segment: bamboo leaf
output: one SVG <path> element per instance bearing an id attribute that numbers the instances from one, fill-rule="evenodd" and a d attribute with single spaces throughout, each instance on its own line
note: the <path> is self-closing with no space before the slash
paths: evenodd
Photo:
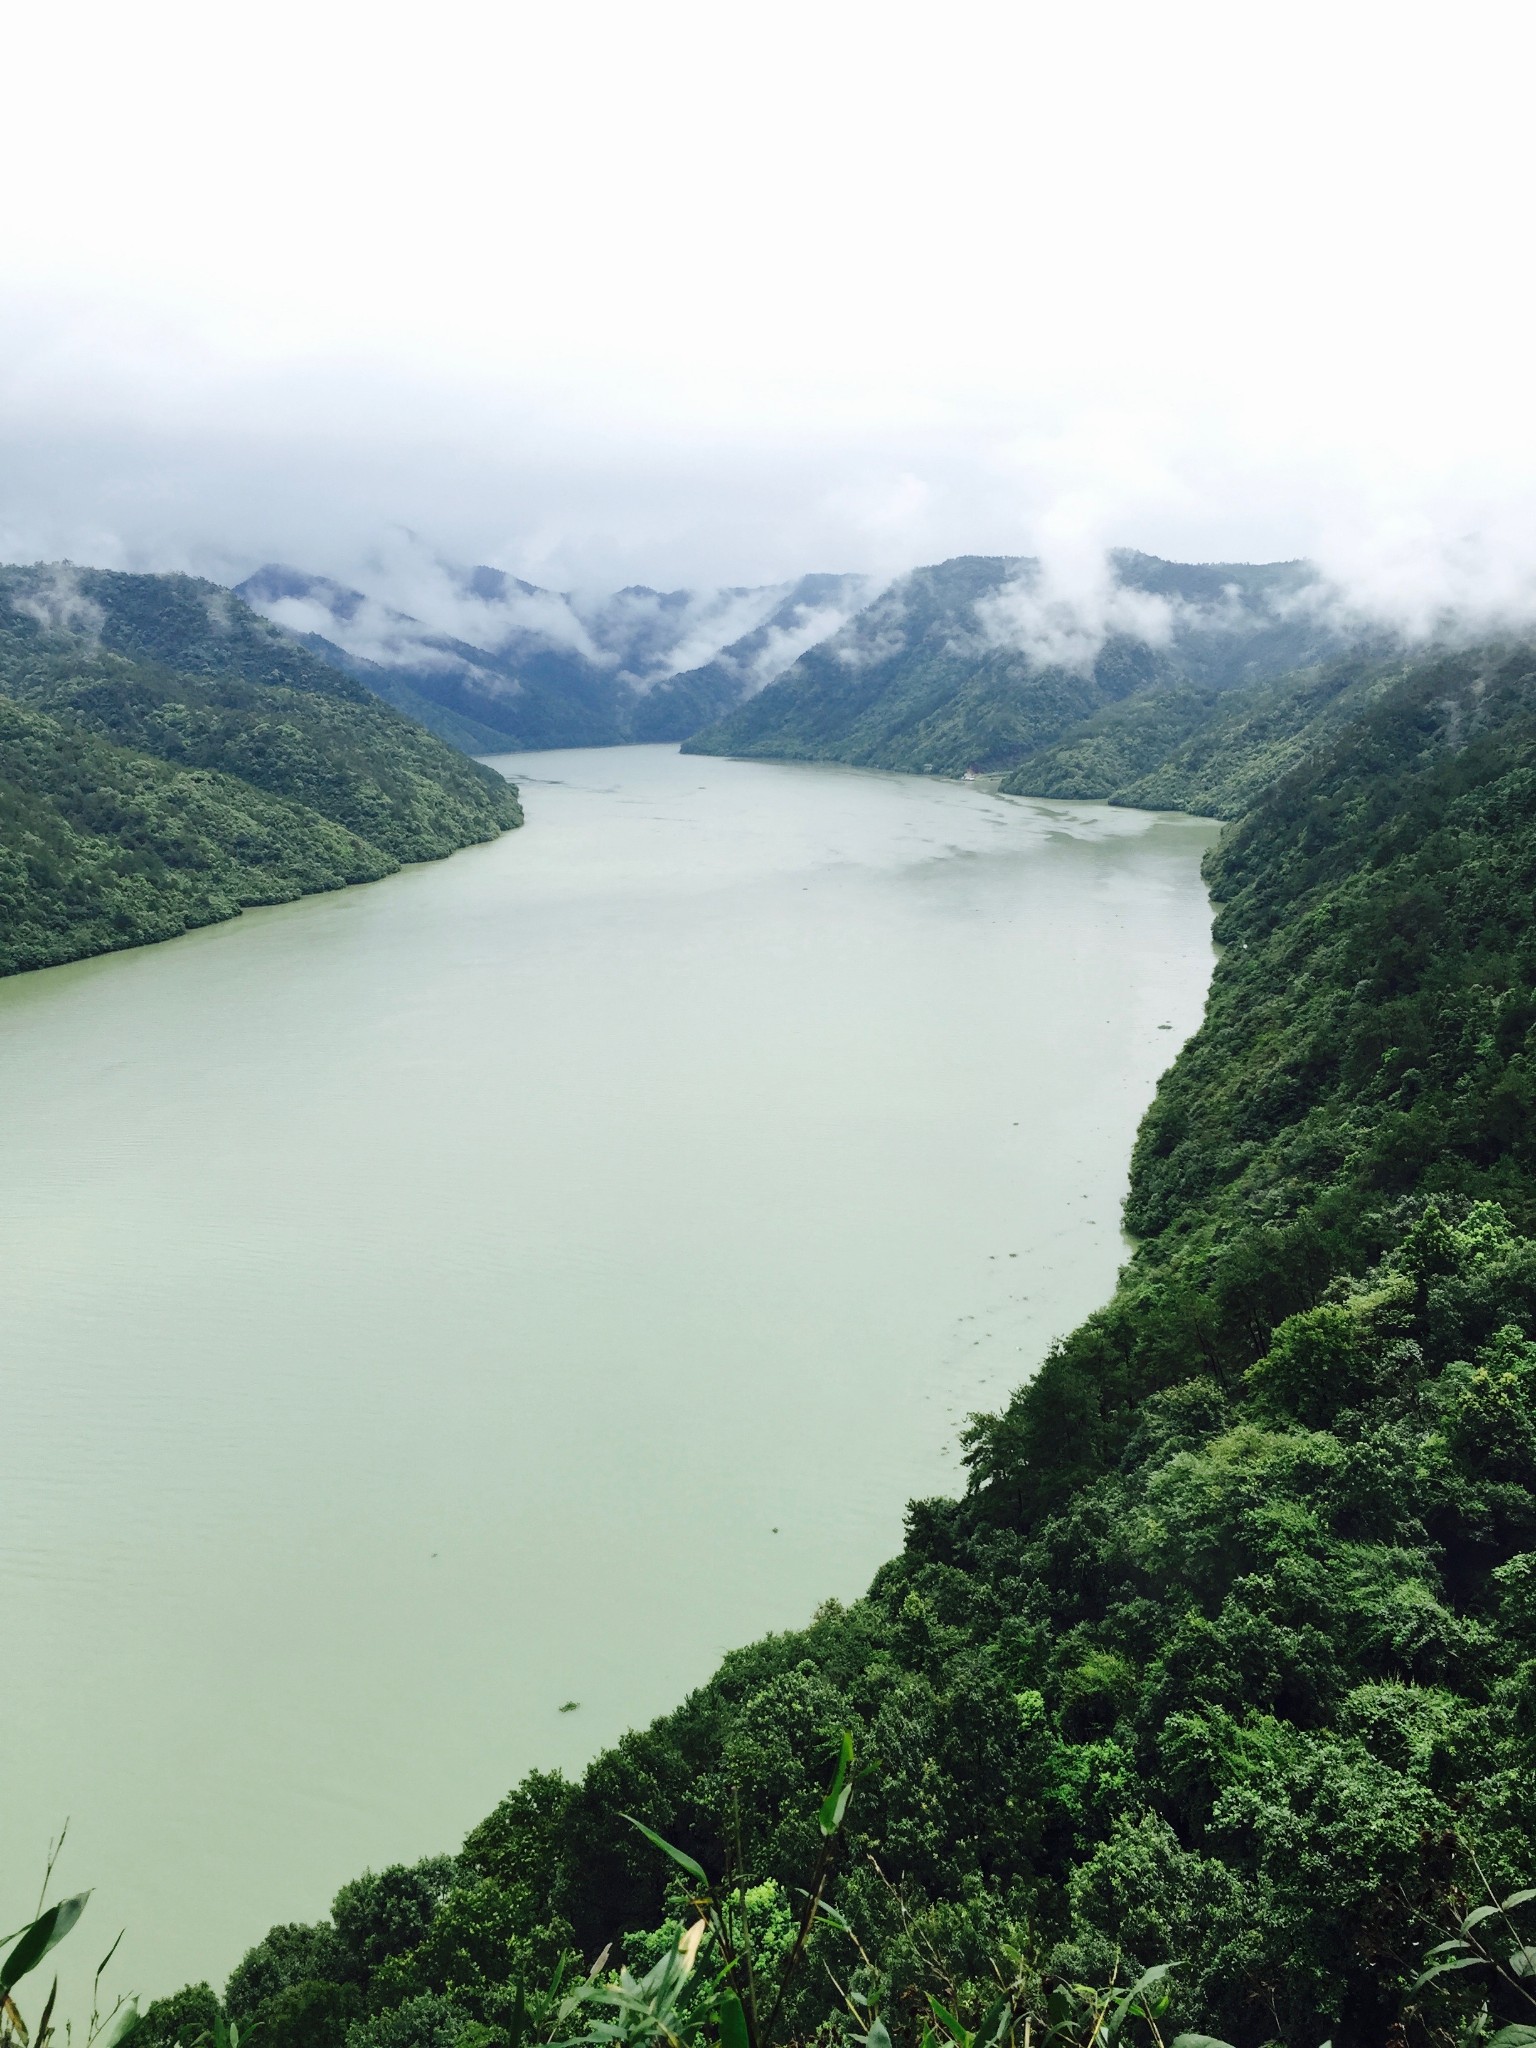
<path id="1" fill-rule="evenodd" d="M 975 2038 L 979 2048 L 996 2048 L 1007 2029 L 1011 2016 L 1011 2002 L 1005 1997 L 998 2002 L 984 2020 Z"/>
<path id="2" fill-rule="evenodd" d="M 55 1975 L 39 2021 L 37 2039 L 39 2048 L 44 2048 L 50 2034 L 50 2024 L 57 1996 L 58 1980 Z"/>
<path id="3" fill-rule="evenodd" d="M 1170 1975 L 1174 1965 L 1165 1963 L 1150 1967 L 1130 1988 L 1128 1996 L 1134 1998 L 1154 1984 L 1159 1983 Z"/>
<path id="4" fill-rule="evenodd" d="M 930 1993 L 927 1997 L 929 2006 L 945 2031 L 959 2048 L 970 2048 L 972 2037 L 957 2018 Z"/>
<path id="5" fill-rule="evenodd" d="M 840 1738 L 838 1759 L 831 1787 L 821 1807 L 819 1819 L 822 1836 L 830 1837 L 838 1832 L 844 1819 L 852 1789 L 850 1774 L 853 1760 L 853 1744 L 851 1732 L 844 1729 Z"/>
<path id="6" fill-rule="evenodd" d="M 16 1983 L 38 1965 L 76 1924 L 90 1895 L 86 1892 L 60 1901 L 41 1915 L 25 1930 L 0 1967 L 0 1996 L 8 1995 Z"/>
<path id="7" fill-rule="evenodd" d="M 1465 1934 L 1502 1910 L 1498 1906 L 1485 1904 L 1469 1913 L 1460 1924 L 1462 1933 Z"/>
<path id="8" fill-rule="evenodd" d="M 1487 2043 L 1487 2048 L 1536 2048 L 1536 2026 L 1514 2023 L 1499 2029 Z"/>
<path id="9" fill-rule="evenodd" d="M 709 1881 L 703 1867 L 691 1857 L 668 1842 L 659 1834 L 643 1822 L 628 1814 L 622 1814 L 624 1818 L 688 1874 L 696 1879 L 700 1886 L 708 1893 Z"/>
<path id="10" fill-rule="evenodd" d="M 119 2048 L 132 2035 L 139 2025 L 140 2017 L 136 2002 L 130 2001 L 121 2008 L 93 2044 L 91 2048 Z"/>
<path id="11" fill-rule="evenodd" d="M 1484 1959 L 1475 1955 L 1449 1958 L 1444 1958 L 1432 1964 L 1419 1975 L 1409 1987 L 1410 1996 L 1439 1976 L 1446 1973 L 1484 1965 Z"/>
<path id="12" fill-rule="evenodd" d="M 1501 1911 L 1508 1911 L 1536 1899 L 1536 1888 L 1525 1888 L 1512 1893 L 1501 1902 Z"/>
<path id="13" fill-rule="evenodd" d="M 734 1991 L 727 1990 L 721 2000 L 718 2013 L 722 2048 L 749 2048 L 749 2036 L 741 2000 Z"/>

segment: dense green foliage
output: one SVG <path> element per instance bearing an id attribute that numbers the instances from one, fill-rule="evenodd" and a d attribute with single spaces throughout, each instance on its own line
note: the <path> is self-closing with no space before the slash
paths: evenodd
<path id="1" fill-rule="evenodd" d="M 948 774 L 1003 765 L 1054 739 L 1104 706 L 1167 677 L 1166 663 L 1150 647 L 1132 640 L 1111 641 L 1089 670 L 1041 667 L 1014 649 L 983 644 L 974 613 L 976 601 L 993 597 L 1013 566 L 1006 558 L 966 557 L 912 573 L 873 602 L 844 633 L 802 655 L 788 672 L 720 723 L 686 741 L 685 751 L 783 759 L 817 759 Z"/>
<path id="2" fill-rule="evenodd" d="M 470 1835 L 458 1859 L 361 1879 L 319 1928 L 275 1928 L 230 1980 L 229 2013 L 282 2048 L 421 2048 L 517 2036 L 520 1993 L 548 1983 L 568 1946 L 589 1960 L 614 1941 L 636 1973 L 674 1950 L 689 1888 L 624 1816 L 641 1815 L 709 1871 L 750 1866 L 765 1949 L 782 1942 L 819 1849 L 816 1816 L 830 1749 L 850 1730 L 861 1771 L 829 1897 L 859 1940 L 818 1919 L 777 2025 L 780 2040 L 828 2029 L 852 1984 L 897 2039 L 915 2040 L 937 1985 L 968 2037 L 995 2003 L 1000 1956 L 1030 1997 L 1059 1979 L 1099 1985 L 1168 1962 L 1166 2020 L 1245 2045 L 1475 2041 L 1508 2020 L 1536 1955 L 1518 1944 L 1504 1981 L 1453 1969 L 1420 1984 L 1420 1959 L 1484 1897 L 1530 1880 L 1536 1849 L 1536 654 L 1492 648 L 1346 679 L 1354 713 L 1261 794 L 1211 857 L 1222 953 L 1205 1022 L 1163 1082 L 1135 1152 L 1129 1216 L 1142 1241 L 1114 1299 L 1065 1340 L 1001 1414 L 973 1420 L 966 1496 L 913 1504 L 905 1547 L 860 1601 L 739 1651 L 674 1713 L 598 1758 L 578 1784 L 535 1774 Z"/>
<path id="3" fill-rule="evenodd" d="M 686 743 L 685 751 L 784 759 L 819 759 L 945 775 L 1007 769 L 1065 743 L 1068 748 L 1048 794 L 1105 795 L 1129 774 L 1142 772 L 1195 727 L 1226 691 L 1244 688 L 1339 651 L 1344 641 L 1325 615 L 1295 601 L 1312 574 L 1303 563 L 1179 565 L 1125 550 L 1112 559 L 1120 589 L 1161 607 L 1154 616 L 1166 633 L 1113 633 L 1090 661 L 1052 652 L 1052 630 L 1070 635 L 1071 619 L 1044 617 L 1032 648 L 1008 622 L 1007 596 L 1016 587 L 1029 591 L 1037 564 L 1006 557 L 962 557 L 911 573 L 882 594 L 837 635 L 806 653 L 771 686 Z M 1137 708 L 1149 691 L 1161 700 L 1149 718 Z"/>
<path id="4" fill-rule="evenodd" d="M 516 733 L 490 723 L 477 709 L 472 711 L 439 700 L 445 694 L 440 683 L 430 690 L 421 686 L 434 680 L 352 654 L 318 634 L 297 635 L 298 644 L 362 684 L 376 696 L 461 751 L 472 756 L 511 752 L 518 744 Z"/>
<path id="5" fill-rule="evenodd" d="M 404 862 L 436 858 L 521 822 L 515 789 L 394 712 L 267 625 L 227 592 L 193 579 L 53 569 L 0 570 L 0 971 L 11 972 L 157 939 L 267 903 L 383 876 Z"/>
<path id="6" fill-rule="evenodd" d="M 1179 809 L 1232 820 L 1244 815 L 1278 777 L 1324 747 L 1403 671 L 1379 649 L 1272 681 L 1220 693 L 1177 686 L 1147 693 L 1094 718 L 1056 744 L 1031 756 L 1001 782 L 1005 793 L 1030 796 L 1095 799 L 1150 809 Z"/>

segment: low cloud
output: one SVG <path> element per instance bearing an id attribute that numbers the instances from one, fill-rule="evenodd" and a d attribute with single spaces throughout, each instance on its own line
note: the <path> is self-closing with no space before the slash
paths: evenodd
<path id="1" fill-rule="evenodd" d="M 1536 629 L 1536 521 L 1518 530 L 1493 526 L 1448 540 L 1428 520 L 1397 518 L 1372 526 L 1327 535 L 1319 552 L 1320 596 L 1341 624 L 1375 626 L 1392 631 L 1408 645 L 1430 642 L 1460 644 L 1492 637 L 1521 636 Z"/>
<path id="2" fill-rule="evenodd" d="M 903 586 L 905 579 L 899 579 L 828 642 L 828 652 L 844 666 L 851 669 L 866 669 L 899 657 L 908 647 L 908 608 Z"/>
<path id="3" fill-rule="evenodd" d="M 843 627 L 858 608 L 857 602 L 841 606 L 803 604 L 795 607 L 790 622 L 771 626 L 767 629 L 761 647 L 753 652 L 748 667 L 748 686 L 752 693 L 764 688 L 809 649 L 830 638 Z"/>
<path id="4" fill-rule="evenodd" d="M 1175 600 L 1129 587 L 1119 580 L 1107 551 L 1027 562 L 1016 575 L 974 606 L 982 640 L 988 647 L 1006 647 L 1021 652 L 1037 666 L 1088 672 L 1111 637 L 1127 637 L 1161 649 L 1172 642 L 1180 611 L 1189 609 Z"/>
<path id="5" fill-rule="evenodd" d="M 771 584 L 758 587 L 659 592 L 643 588 L 628 588 L 589 604 L 586 613 L 593 634 L 623 662 L 625 679 L 644 691 L 665 678 L 708 664 L 726 647 L 758 630 L 789 594 L 792 584 Z"/>
<path id="6" fill-rule="evenodd" d="M 1038 666 L 1086 672 L 1110 640 L 1123 637 L 1163 650 L 1186 636 L 1303 623 L 1345 641 L 1390 639 L 1405 648 L 1464 645 L 1486 639 L 1524 636 L 1536 630 L 1536 545 L 1512 538 L 1501 545 L 1478 535 L 1447 545 L 1427 526 L 1363 529 L 1331 540 L 1313 561 L 1296 563 L 1294 580 L 1258 589 L 1232 582 L 1198 601 L 1137 588 L 1118 573 L 1115 549 L 1077 547 L 1024 563 L 1017 574 L 974 607 L 981 644 L 1017 650 Z"/>
<path id="7" fill-rule="evenodd" d="M 384 601 L 389 609 L 416 622 L 430 634 L 456 640 L 488 653 L 499 652 L 521 638 L 532 638 L 575 653 L 598 667 L 614 665 L 612 658 L 593 638 L 587 625 L 563 594 L 527 585 L 519 579 L 496 572 L 486 576 L 450 564 L 413 534 L 396 534 L 372 551 L 365 565 L 369 592 Z"/>
<path id="8" fill-rule="evenodd" d="M 49 630 L 63 630 L 98 640 L 105 622 L 105 615 L 101 607 L 81 590 L 78 571 L 68 563 L 50 565 L 30 591 L 12 599 L 13 609 L 36 620 Z"/>
<path id="9" fill-rule="evenodd" d="M 259 572 L 241 587 L 251 603 L 273 622 L 298 635 L 319 635 L 361 658 L 385 667 L 471 671 L 493 688 L 506 688 L 524 661 L 552 652 L 572 656 L 643 693 L 673 675 L 706 665 L 740 643 L 741 654 L 728 657 L 749 689 L 759 688 L 848 618 L 871 586 L 863 577 L 843 578 L 841 600 L 790 606 L 797 584 L 662 591 L 632 585 L 616 591 L 559 592 L 535 587 L 497 568 L 456 566 L 408 534 L 372 552 L 352 584 L 278 565 Z M 817 577 L 818 589 L 840 579 Z"/>

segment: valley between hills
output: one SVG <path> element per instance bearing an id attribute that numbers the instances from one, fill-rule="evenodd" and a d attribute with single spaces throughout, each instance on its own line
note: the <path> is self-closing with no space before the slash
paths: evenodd
<path id="1" fill-rule="evenodd" d="M 966 1426 L 964 1491 L 911 1503 L 904 1542 L 862 1596 L 730 1653 L 707 1684 L 570 1775 L 533 1772 L 448 1854 L 358 1876 L 321 1921 L 273 1927 L 217 1990 L 198 1983 L 148 2006 L 144 2048 L 239 2038 L 275 2048 L 516 2048 L 527 2039 L 752 2041 L 989 2042 L 1026 2020 L 1049 2040 L 1108 2042 L 1130 2009 L 1163 2036 L 1250 2043 L 1482 2042 L 1529 2048 L 1536 1770 L 1536 654 L 1522 641 L 1405 648 L 1310 604 L 1301 567 L 1195 570 L 1119 558 L 1121 602 L 1089 636 L 1031 606 L 1030 576 L 1000 559 L 959 558 L 874 595 L 750 691 L 723 655 L 663 679 L 692 751 L 1001 778 L 1014 796 L 1192 809 L 1227 821 L 1206 866 L 1221 950 L 1203 1022 L 1161 1080 L 1136 1142 L 1124 1219 L 1137 1242 L 1112 1297 L 1061 1338 L 1013 1397 Z M 342 664 L 213 587 L 175 579 L 9 570 L 4 578 L 5 964 L 12 970 L 169 934 L 251 903 L 341 886 L 496 835 L 519 822 L 516 795 L 462 752 L 551 694 L 481 677 L 439 689 L 433 737 Z M 687 1921 L 716 1944 L 707 1978 L 675 1963 Z M 740 1960 L 747 1940 L 776 1992 L 760 2006 Z M 629 1974 L 571 2002 L 571 1986 L 622 1961 Z M 411 704 L 449 670 L 416 663 Z M 679 1586 L 657 1582 L 656 1628 Z"/>

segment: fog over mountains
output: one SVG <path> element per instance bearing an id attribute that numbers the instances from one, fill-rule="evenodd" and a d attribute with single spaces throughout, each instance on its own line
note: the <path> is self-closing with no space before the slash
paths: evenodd
<path id="1" fill-rule="evenodd" d="M 1018 556 L 960 556 L 889 580 L 825 572 L 764 586 L 659 591 L 638 585 L 607 593 L 554 592 L 487 566 L 462 567 L 411 552 L 382 563 L 370 590 L 294 568 L 270 563 L 237 586 L 237 594 L 292 637 L 468 752 L 678 740 L 696 750 L 774 758 L 816 758 L 941 774 L 1010 769 L 1128 701 L 1181 688 L 1204 698 L 1319 664 L 1383 631 L 1344 606 L 1336 590 L 1308 562 L 1182 564 L 1123 549 L 1066 562 Z"/>
<path id="2" fill-rule="evenodd" d="M 869 577 L 820 574 L 767 586 L 661 592 L 638 585 L 595 596 L 550 591 L 492 568 L 417 561 L 380 579 L 384 587 L 369 593 L 284 565 L 268 564 L 237 586 L 237 595 L 299 640 L 437 732 L 474 751 L 680 740 L 760 690 L 804 651 L 842 627 L 876 589 Z"/>
<path id="3" fill-rule="evenodd" d="M 1327 586 L 1307 563 L 1186 565 L 1121 549 L 1070 577 L 1029 557 L 964 556 L 900 577 L 825 641 L 805 652 L 774 684 L 688 743 L 693 750 L 770 758 L 821 758 L 874 767 L 946 774 L 1011 768 L 1122 700 L 1183 685 L 1215 693 L 1311 666 L 1343 651 L 1367 629 L 1341 615 Z"/>

